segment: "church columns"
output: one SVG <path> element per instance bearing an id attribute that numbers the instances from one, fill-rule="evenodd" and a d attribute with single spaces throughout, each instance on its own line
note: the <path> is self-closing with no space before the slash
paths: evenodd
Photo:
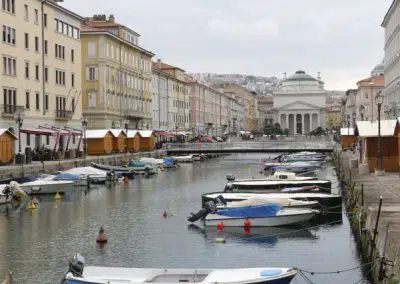
<path id="1" fill-rule="evenodd" d="M 302 133 L 304 136 L 305 132 L 305 114 L 302 114 Z"/>
<path id="2" fill-rule="evenodd" d="M 289 129 L 289 114 L 286 114 L 286 120 L 285 129 Z"/>

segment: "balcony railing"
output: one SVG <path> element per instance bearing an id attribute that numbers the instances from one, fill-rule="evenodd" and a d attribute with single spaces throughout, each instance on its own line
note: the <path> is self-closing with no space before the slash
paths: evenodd
<path id="1" fill-rule="evenodd" d="M 64 120 L 68 120 L 72 119 L 72 117 L 74 113 L 73 111 L 68 110 L 56 109 L 56 119 Z"/>
<path id="2" fill-rule="evenodd" d="M 20 113 L 24 112 L 25 108 L 24 106 L 8 104 L 4 104 L 3 106 L 2 104 L 2 115 L 5 116 L 13 116 L 15 112 L 16 113 Z"/>

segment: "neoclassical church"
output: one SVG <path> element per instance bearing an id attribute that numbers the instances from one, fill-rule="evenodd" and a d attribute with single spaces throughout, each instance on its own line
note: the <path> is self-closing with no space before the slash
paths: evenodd
<path id="1" fill-rule="evenodd" d="M 319 73 L 316 79 L 304 71 L 300 70 L 294 74 L 286 78 L 286 73 L 279 90 L 273 93 L 275 115 L 274 122 L 280 124 L 282 129 L 289 129 L 290 134 L 307 134 L 313 130 L 320 126 L 325 130 L 325 109 L 327 92 L 324 88 L 324 83 L 321 78 Z"/>

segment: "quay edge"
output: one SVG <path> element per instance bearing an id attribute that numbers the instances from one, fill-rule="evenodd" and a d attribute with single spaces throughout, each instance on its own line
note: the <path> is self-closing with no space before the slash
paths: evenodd
<path id="1" fill-rule="evenodd" d="M 88 156 L 85 158 L 62 160 L 55 161 L 35 162 L 31 164 L 19 165 L 0 166 L 0 180 L 4 182 L 9 180 L 26 177 L 34 177 L 46 173 L 53 173 L 57 171 L 65 170 L 76 167 L 90 166 L 91 162 L 101 163 L 113 165 L 119 165 L 126 164 L 131 159 L 139 159 L 143 157 L 154 157 L 156 158 L 164 156 L 167 154 L 165 150 L 157 150 L 149 152 L 126 153 L 98 156 Z"/>
<path id="2" fill-rule="evenodd" d="M 358 168 L 357 155 L 350 152 L 343 152 L 339 150 L 331 154 L 336 168 L 336 174 L 342 186 L 342 193 L 345 204 L 346 213 L 349 219 L 353 233 L 358 243 L 363 262 L 370 265 L 366 266 L 364 270 L 373 283 L 400 284 L 400 263 L 399 261 L 400 253 L 400 179 L 398 173 L 387 173 L 382 176 L 377 176 L 372 173 L 360 173 Z M 379 212 L 379 205 L 381 196 L 382 198 L 381 210 Z"/>

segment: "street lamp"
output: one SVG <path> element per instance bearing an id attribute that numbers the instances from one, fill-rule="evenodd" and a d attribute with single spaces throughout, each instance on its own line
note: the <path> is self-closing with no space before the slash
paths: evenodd
<path id="1" fill-rule="evenodd" d="M 82 120 L 82 124 L 84 139 L 84 154 L 86 159 L 87 153 L 87 145 L 86 132 L 86 128 L 88 124 L 88 122 L 87 118 L 83 117 Z"/>
<path id="2" fill-rule="evenodd" d="M 21 143 L 21 128 L 23 124 L 24 116 L 25 115 L 21 112 L 17 110 L 14 114 L 14 118 L 16 123 L 17 123 L 18 129 L 18 144 L 19 142 L 18 150 L 18 154 L 16 157 L 16 164 L 24 164 L 24 155 L 20 152 L 22 152 Z"/>
<path id="3" fill-rule="evenodd" d="M 129 121 L 126 120 L 124 124 L 126 133 L 125 146 L 125 151 L 128 152 L 128 138 L 127 140 L 128 136 L 128 133 Z"/>
<path id="4" fill-rule="evenodd" d="M 350 116 L 348 113 L 347 118 L 347 123 L 348 133 L 348 137 L 350 135 L 349 131 L 350 127 Z"/>
<path id="5" fill-rule="evenodd" d="M 176 139 L 177 142 L 178 140 L 178 125 L 175 125 Z"/>
<path id="6" fill-rule="evenodd" d="M 375 99 L 377 103 L 378 109 L 378 137 L 377 152 L 378 158 L 377 171 L 381 172 L 383 171 L 381 147 L 381 116 L 380 118 L 381 107 L 383 103 L 383 99 L 384 99 L 383 95 L 381 95 L 381 91 L 379 91 L 376 96 Z"/>
<path id="7" fill-rule="evenodd" d="M 361 118 L 361 121 L 363 121 L 365 111 L 365 107 L 362 105 L 360 105 L 359 110 Z"/>

